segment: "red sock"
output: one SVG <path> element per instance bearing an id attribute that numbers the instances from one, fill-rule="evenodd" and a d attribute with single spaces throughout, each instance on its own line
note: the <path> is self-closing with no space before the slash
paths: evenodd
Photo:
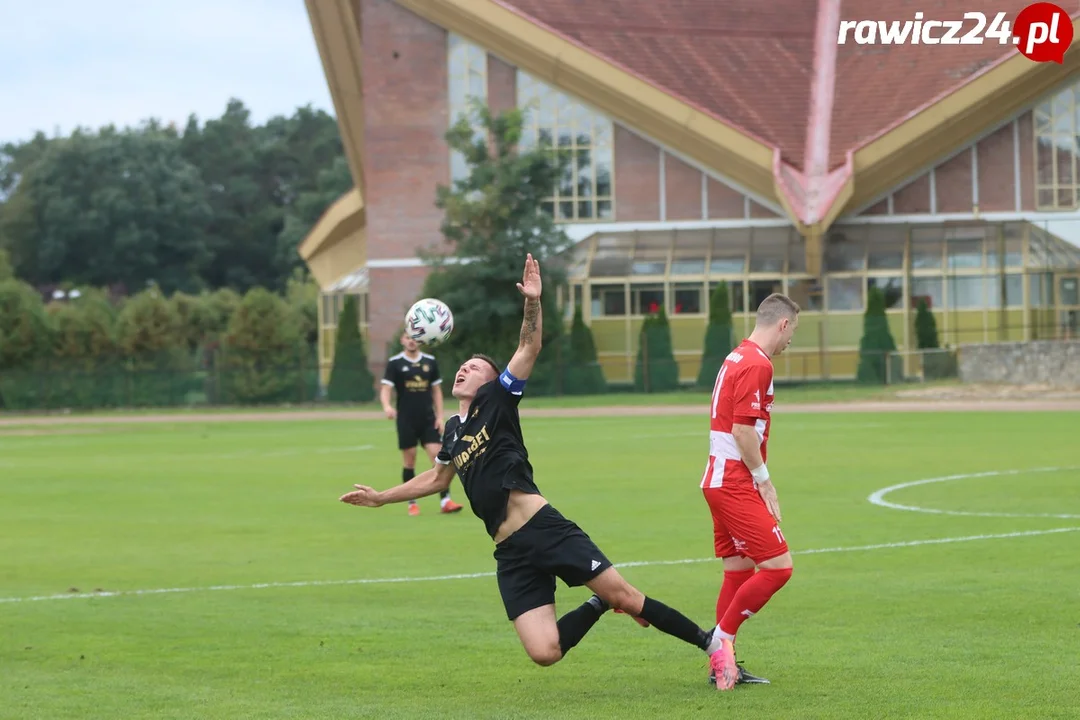
<path id="1" fill-rule="evenodd" d="M 753 577 L 755 573 L 754 569 L 743 571 L 725 571 L 722 584 L 716 606 L 716 622 L 719 624 L 739 589 L 742 585 Z"/>
<path id="2" fill-rule="evenodd" d="M 775 593 L 783 587 L 792 575 L 792 568 L 784 569 L 761 569 L 738 590 L 721 620 L 719 625 L 722 632 L 734 636 L 743 622 L 762 608 Z"/>

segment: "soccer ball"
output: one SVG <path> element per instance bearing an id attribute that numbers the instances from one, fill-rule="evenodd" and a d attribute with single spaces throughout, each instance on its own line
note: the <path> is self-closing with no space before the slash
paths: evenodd
<path id="1" fill-rule="evenodd" d="M 405 331 L 408 336 L 419 344 L 429 347 L 435 347 L 445 342 L 452 333 L 454 325 L 453 316 L 448 306 L 442 301 L 432 298 L 425 298 L 413 304 L 406 315 L 405 320 Z"/>

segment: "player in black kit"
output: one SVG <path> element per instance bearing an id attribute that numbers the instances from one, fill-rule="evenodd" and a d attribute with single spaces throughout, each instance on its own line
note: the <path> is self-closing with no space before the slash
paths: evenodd
<path id="1" fill-rule="evenodd" d="M 625 580 L 587 534 L 548 503 L 537 489 L 520 428 L 518 405 L 541 346 L 541 280 L 538 263 L 529 254 L 518 290 L 525 296 L 524 318 L 518 349 L 502 373 L 491 359 L 479 354 L 464 363 L 455 376 L 453 395 L 459 402 L 459 414 L 448 421 L 436 466 L 406 483 L 381 492 L 360 484 L 339 500 L 357 506 L 375 507 L 431 495 L 448 487 L 456 471 L 461 480 L 472 510 L 482 521 L 496 544 L 497 582 L 505 608 L 529 657 L 539 665 L 553 665 L 578 643 L 607 610 L 616 609 L 705 651 L 715 672 L 720 668 L 722 639 L 715 629 L 705 630 L 679 612 L 640 592 Z M 586 584 L 595 594 L 586 602 L 557 620 L 555 612 L 556 576 L 572 587 Z"/>
<path id="2" fill-rule="evenodd" d="M 389 358 L 382 381 L 380 398 L 384 411 L 389 419 L 396 420 L 398 443 L 403 459 L 402 482 L 407 482 L 415 476 L 416 448 L 418 443 L 423 446 L 433 466 L 439 449 L 443 420 L 442 380 L 435 356 L 420 352 L 417 342 L 404 333 L 401 337 L 403 352 Z M 440 492 L 442 513 L 457 513 L 463 508 L 451 499 L 447 488 Z M 419 505 L 412 499 L 408 507 L 409 515 L 419 515 Z M 390 396 L 392 389 L 396 394 L 396 407 L 390 406 Z"/>

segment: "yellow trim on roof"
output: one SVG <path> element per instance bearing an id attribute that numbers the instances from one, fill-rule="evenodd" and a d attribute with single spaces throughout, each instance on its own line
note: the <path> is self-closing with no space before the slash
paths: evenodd
<path id="1" fill-rule="evenodd" d="M 354 188 L 343 195 L 328 207 L 298 247 L 299 254 L 306 261 L 310 261 L 319 251 L 332 245 L 363 229 L 365 225 L 366 214 L 362 197 L 358 189 Z"/>
<path id="2" fill-rule="evenodd" d="M 470 39 L 511 64 L 558 88 L 583 99 L 612 118 L 649 135 L 670 148 L 689 156 L 763 197 L 776 201 L 772 173 L 773 148 L 656 87 L 627 71 L 491 0 L 395 0 L 401 5 L 433 23 Z"/>
<path id="3" fill-rule="evenodd" d="M 360 23 L 351 0 L 305 0 L 314 36 L 332 98 L 342 140 L 355 186 L 364 193 L 363 160 L 364 114 L 363 106 Z"/>

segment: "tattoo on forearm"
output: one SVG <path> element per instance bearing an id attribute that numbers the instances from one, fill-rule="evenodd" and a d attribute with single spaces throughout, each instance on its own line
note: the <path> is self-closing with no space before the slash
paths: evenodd
<path id="1" fill-rule="evenodd" d="M 532 344 L 537 328 L 540 311 L 540 301 L 531 299 L 526 301 L 525 306 L 524 318 L 520 336 L 520 341 L 522 345 Z"/>

